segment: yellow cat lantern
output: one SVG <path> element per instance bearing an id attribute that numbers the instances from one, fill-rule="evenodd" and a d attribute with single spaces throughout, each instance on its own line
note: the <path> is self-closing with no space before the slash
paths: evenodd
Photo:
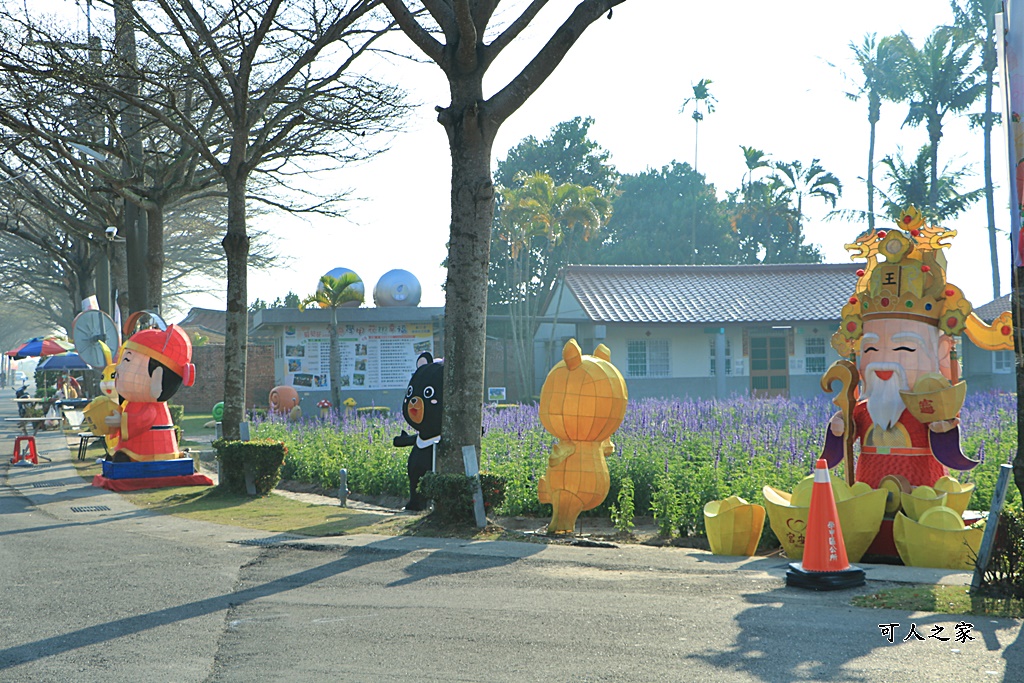
<path id="1" fill-rule="evenodd" d="M 547 472 L 538 483 L 538 497 L 541 503 L 551 503 L 553 510 L 552 519 L 548 527 L 549 534 L 573 533 L 578 515 L 601 504 L 608 494 L 610 482 L 606 459 L 615 450 L 610 438 L 620 425 L 626 411 L 627 391 L 623 376 L 610 361 L 610 351 L 605 345 L 599 345 L 592 356 L 584 355 L 574 338 L 563 347 L 562 359 L 549 373 L 541 390 L 540 403 L 540 419 L 545 429 L 558 439 L 549 458 Z"/>
<path id="2" fill-rule="evenodd" d="M 113 452 L 117 448 L 120 438 L 118 432 L 106 425 L 105 418 L 110 415 L 120 414 L 121 410 L 118 394 L 115 387 L 115 373 L 117 364 L 113 358 L 111 351 L 104 342 L 99 341 L 106 362 L 99 385 L 101 394 L 92 400 L 83 411 L 91 423 L 92 433 L 104 436 L 108 452 Z"/>

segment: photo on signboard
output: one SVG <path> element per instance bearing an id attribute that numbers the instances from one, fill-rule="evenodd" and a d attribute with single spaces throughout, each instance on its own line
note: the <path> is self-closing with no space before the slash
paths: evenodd
<path id="1" fill-rule="evenodd" d="M 312 387 L 313 383 L 313 375 L 306 373 L 301 373 L 299 374 L 295 374 L 293 378 L 293 385 L 295 386 Z"/>
<path id="2" fill-rule="evenodd" d="M 326 374 L 319 374 L 314 377 L 315 385 L 317 388 L 321 388 L 328 387 L 328 378 Z"/>
<path id="3" fill-rule="evenodd" d="M 352 386 L 365 386 L 365 375 L 363 374 L 356 373 L 352 375 Z"/>
<path id="4" fill-rule="evenodd" d="M 288 359 L 287 362 L 288 368 L 288 372 L 297 372 L 302 370 L 302 359 Z"/>
<path id="5" fill-rule="evenodd" d="M 350 379 L 348 375 L 341 375 L 338 382 L 339 386 L 350 386 Z"/>
<path id="6" fill-rule="evenodd" d="M 305 346 L 300 344 L 296 345 L 287 345 L 285 348 L 285 356 L 292 357 L 305 357 Z"/>
<path id="7" fill-rule="evenodd" d="M 424 352 L 430 352 L 432 349 L 432 340 L 422 340 L 424 341 L 415 342 L 413 345 L 414 354 L 418 355 Z"/>
<path id="8" fill-rule="evenodd" d="M 354 369 L 359 372 L 366 372 L 366 359 L 359 359 L 354 362 Z"/>
<path id="9" fill-rule="evenodd" d="M 367 356 L 367 346 L 364 342 L 363 344 L 355 344 L 355 356 Z"/>

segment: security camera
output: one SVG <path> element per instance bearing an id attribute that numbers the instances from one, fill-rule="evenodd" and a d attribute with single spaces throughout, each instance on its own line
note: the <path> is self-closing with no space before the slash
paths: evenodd
<path id="1" fill-rule="evenodd" d="M 108 240 L 116 240 L 118 231 L 117 227 L 111 226 L 105 229 L 105 234 Z"/>

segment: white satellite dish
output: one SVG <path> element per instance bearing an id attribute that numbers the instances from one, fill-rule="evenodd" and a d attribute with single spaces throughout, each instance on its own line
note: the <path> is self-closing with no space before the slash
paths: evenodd
<path id="1" fill-rule="evenodd" d="M 72 339 L 79 355 L 90 367 L 102 369 L 108 363 L 99 342 L 106 344 L 112 354 L 116 354 L 120 344 L 120 336 L 116 325 L 109 315 L 100 310 L 87 310 L 77 315 L 72 323 Z"/>

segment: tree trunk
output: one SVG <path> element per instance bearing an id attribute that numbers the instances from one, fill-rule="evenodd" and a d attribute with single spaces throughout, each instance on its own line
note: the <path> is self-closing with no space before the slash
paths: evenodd
<path id="1" fill-rule="evenodd" d="M 127 271 L 128 283 L 128 299 L 132 311 L 144 310 L 150 306 L 146 268 L 147 240 L 146 218 L 144 212 L 134 204 L 126 201 L 123 216 L 124 220 L 123 231 L 128 251 Z M 132 17 L 133 0 L 116 0 L 114 4 L 115 24 L 115 46 L 116 58 L 120 61 L 119 70 L 124 74 L 122 86 L 129 94 L 139 95 L 139 83 L 132 73 L 136 70 L 137 56 L 135 29 Z M 125 177 L 132 177 L 142 161 L 142 139 L 140 133 L 140 116 L 136 108 L 129 105 L 121 114 L 120 132 L 127 145 L 127 153 L 121 169 Z"/>
<path id="2" fill-rule="evenodd" d="M 162 287 L 164 267 L 164 223 L 163 208 L 160 204 L 147 209 L 147 224 L 146 265 L 148 280 L 147 289 L 149 305 L 162 312 Z"/>
<path id="3" fill-rule="evenodd" d="M 247 268 L 249 241 L 246 230 L 245 198 L 246 192 L 246 175 L 239 173 L 232 177 L 227 178 L 228 214 L 227 230 L 222 243 L 227 258 L 227 295 L 226 330 L 224 352 L 224 413 L 222 421 L 223 436 L 228 439 L 238 439 L 245 409 L 245 377 L 247 353 Z"/>
<path id="4" fill-rule="evenodd" d="M 870 232 L 874 232 L 875 226 L 874 199 L 874 184 L 873 177 L 874 157 L 876 138 L 876 125 L 880 117 L 880 97 L 873 92 L 869 92 L 869 126 L 870 130 L 869 139 L 868 162 L 866 181 L 868 195 L 867 199 L 868 227 Z"/>
<path id="5" fill-rule="evenodd" d="M 338 333 L 337 312 L 337 307 L 331 306 L 331 321 L 329 329 L 330 353 L 331 402 L 334 410 L 341 411 L 341 395 L 340 386 L 338 381 L 341 376 L 340 354 Z"/>
<path id="6" fill-rule="evenodd" d="M 928 123 L 928 130 L 931 147 L 931 163 L 929 197 L 929 203 L 933 214 L 932 219 L 936 218 L 938 214 L 938 147 L 941 136 L 941 121 L 934 118 L 929 118 Z"/>
<path id="7" fill-rule="evenodd" d="M 479 104 L 482 100 L 482 73 L 465 85 L 452 82 L 452 105 L 438 116 L 448 135 L 452 159 L 451 220 L 446 285 L 444 371 L 445 396 L 442 434 L 438 457 L 438 472 L 459 473 L 463 472 L 462 447 L 473 445 L 480 454 L 485 353 L 488 270 L 491 231 L 494 215 L 494 189 L 491 171 L 491 150 L 495 126 L 485 126 Z"/>
<path id="8" fill-rule="evenodd" d="M 1013 469 L 1014 483 L 1024 497 L 1024 447 L 1024 403 L 1018 399 L 1024 395 L 1024 363 L 1022 363 L 1022 354 L 1024 354 L 1024 322 L 1021 315 L 1024 297 L 1024 267 L 1019 267 L 1011 262 L 1011 273 L 1014 277 L 1012 286 L 1011 307 L 1013 314 L 1013 325 L 1015 337 L 1016 375 L 1017 394 L 1018 398 L 1017 421 L 1018 446 L 1013 462 Z"/>
<path id="9" fill-rule="evenodd" d="M 998 241 L 995 223 L 994 194 L 994 186 L 992 176 L 992 128 L 993 73 L 995 68 L 994 27 L 994 17 L 986 16 L 986 22 L 992 29 L 986 33 L 986 42 L 983 47 L 985 51 L 984 63 L 986 68 L 984 129 L 984 171 L 991 265 L 992 269 L 993 299 L 998 299 L 1001 294 L 998 260 Z"/>
<path id="10" fill-rule="evenodd" d="M 112 296 L 116 307 L 120 309 L 120 317 L 122 321 L 126 320 L 131 310 L 129 304 L 127 266 L 127 242 L 119 241 L 109 245 L 111 287 L 115 290 Z M 111 316 L 117 317 L 112 309 Z"/>

